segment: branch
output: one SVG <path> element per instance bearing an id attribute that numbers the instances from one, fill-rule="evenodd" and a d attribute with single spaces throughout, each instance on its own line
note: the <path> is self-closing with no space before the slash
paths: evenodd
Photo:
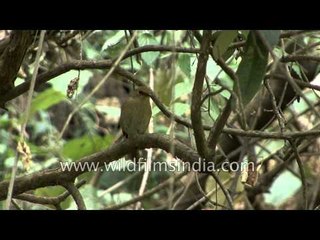
<path id="1" fill-rule="evenodd" d="M 234 81 L 234 85 L 233 90 L 236 94 L 239 106 L 240 114 L 239 113 L 241 122 L 243 128 L 245 128 L 247 127 L 246 120 L 242 98 L 239 81 L 239 79 L 235 72 L 226 64 L 222 58 L 214 59 L 213 51 L 211 51 L 211 56 L 226 74 Z"/>
<path id="2" fill-rule="evenodd" d="M 36 195 L 24 193 L 14 197 L 16 199 L 17 199 L 34 203 L 46 205 L 54 205 L 54 206 L 58 205 L 66 199 L 70 194 L 70 192 L 69 191 L 65 191 L 65 192 L 56 197 L 50 197 L 34 196 Z M 76 184 L 77 189 L 78 188 L 79 188 L 85 184 L 85 182 L 83 179 Z"/>
<path id="3" fill-rule="evenodd" d="M 294 141 L 291 140 L 289 141 L 293 149 L 294 155 L 299 168 L 302 185 L 303 203 L 304 209 L 307 210 L 308 210 L 307 193 L 307 188 L 305 172 L 304 171 L 302 161 L 300 157 L 299 152 Z"/>
<path id="4" fill-rule="evenodd" d="M 10 41 L 7 46 L 4 50 L 0 57 L 0 95 L 10 90 L 14 87 L 14 82 L 28 48 L 31 44 L 32 40 L 32 36 L 31 31 L 24 31 L 18 30 L 12 32 L 10 36 Z"/>
<path id="5" fill-rule="evenodd" d="M 208 150 L 206 144 L 201 115 L 201 101 L 203 88 L 204 80 L 206 73 L 206 69 L 209 53 L 210 44 L 211 40 L 211 31 L 204 31 L 203 37 L 201 43 L 201 51 L 198 59 L 198 63 L 195 78 L 195 80 L 192 92 L 191 109 L 191 121 L 194 133 L 196 144 L 197 149 L 201 157 L 206 158 L 208 154 Z"/>
<path id="6" fill-rule="evenodd" d="M 179 174 L 173 177 L 173 178 L 174 179 L 170 178 L 159 184 L 155 187 L 145 192 L 143 195 L 139 196 L 138 196 L 127 201 L 119 204 L 115 204 L 105 208 L 104 210 L 115 210 L 123 208 L 127 206 L 129 206 L 142 200 L 149 197 L 154 194 L 158 192 L 168 186 L 172 184 L 173 182 L 178 180 L 187 174 L 187 172 L 183 172 Z"/>
<path id="7" fill-rule="evenodd" d="M 222 132 L 224 127 L 226 124 L 229 117 L 231 113 L 232 108 L 231 107 L 233 99 L 232 96 L 231 96 L 226 105 L 223 111 L 219 116 L 215 122 L 213 126 L 210 131 L 208 139 L 208 147 L 212 149 L 213 150 L 213 154 L 214 156 L 216 146 L 218 142 L 219 137 Z"/>
<path id="8" fill-rule="evenodd" d="M 218 176 L 217 176 L 215 172 L 211 172 L 210 174 L 214 179 L 220 187 L 222 191 L 225 196 L 230 209 L 232 210 L 234 209 L 233 207 L 232 198 L 229 193 L 228 191 L 220 180 Z"/>
<path id="9" fill-rule="evenodd" d="M 62 185 L 68 190 L 68 191 L 71 195 L 76 203 L 78 207 L 78 210 L 86 210 L 86 208 L 85 203 L 81 194 L 78 188 L 71 182 L 67 182 Z"/>
<path id="10" fill-rule="evenodd" d="M 318 56 L 302 55 L 287 55 L 289 56 L 284 56 L 281 58 L 281 62 L 287 63 L 288 62 L 292 62 L 304 60 L 309 61 L 313 61 L 320 62 L 320 57 Z"/>
<path id="11" fill-rule="evenodd" d="M 283 170 L 287 169 L 288 165 L 295 159 L 295 153 L 292 152 L 295 150 L 290 149 L 289 150 L 285 155 L 284 158 L 283 156 L 284 161 L 273 168 L 273 169 L 262 176 L 261 177 L 257 185 L 253 187 L 249 188 L 247 188 L 249 196 L 250 197 L 252 197 L 258 194 L 268 191 L 268 190 L 276 178 Z M 310 142 L 307 142 L 298 147 L 297 151 L 298 153 L 305 150 L 306 149 L 310 146 Z M 266 161 L 269 159 L 271 159 L 274 154 L 280 151 L 281 150 L 279 150 L 274 153 L 267 158 L 263 160 Z"/>
<path id="12" fill-rule="evenodd" d="M 169 136 L 161 134 L 143 134 L 145 135 L 138 136 L 133 145 L 128 139 L 111 146 L 107 149 L 85 157 L 75 163 L 69 172 L 66 168 L 65 172 L 60 168 L 42 171 L 16 178 L 12 196 L 16 196 L 27 191 L 49 186 L 62 185 L 67 182 L 73 182 L 76 177 L 88 171 L 88 169 L 77 168 L 81 164 L 83 166 L 90 166 L 90 164 L 87 165 L 83 165 L 85 162 L 95 163 L 101 166 L 103 166 L 124 156 L 131 152 L 136 148 L 140 149 L 151 148 L 159 148 L 165 150 L 166 152 L 170 152 L 171 146 L 173 144 L 175 148 L 174 156 L 183 161 L 191 163 L 198 162 L 199 156 L 194 150 L 177 140 L 172 140 Z M 9 181 L 8 180 L 0 182 L 0 201 L 6 198 Z"/>
<path id="13" fill-rule="evenodd" d="M 217 206 L 231 210 L 232 209 L 233 209 L 232 203 L 229 207 L 230 208 L 225 207 L 225 206 L 211 200 L 210 197 L 206 196 L 208 195 L 203 189 L 199 181 L 198 173 L 196 173 L 195 176 L 196 181 L 198 189 L 202 194 L 203 195 L 202 197 L 206 198 L 206 200 L 210 203 L 215 206 Z M 221 187 L 225 188 L 223 184 L 219 185 L 220 189 Z M 219 181 L 221 184 L 220 180 L 219 178 Z M 212 173 L 214 173 L 213 171 Z"/>
<path id="14" fill-rule="evenodd" d="M 157 51 L 160 52 L 169 52 L 188 53 L 194 53 L 192 54 L 200 53 L 200 49 L 198 48 L 185 48 L 172 46 L 156 45 L 145 45 L 131 50 L 126 53 L 123 58 L 124 59 L 131 57 L 131 56 L 139 54 L 145 52 Z"/>
<path id="15" fill-rule="evenodd" d="M 207 201 L 207 197 L 208 198 L 214 193 L 218 194 L 217 193 L 218 189 L 219 191 L 220 186 L 218 185 L 217 184 L 216 188 L 215 188 L 210 191 L 204 196 L 203 196 L 198 200 L 188 207 L 186 210 L 192 210 L 194 209 L 199 205 Z M 232 178 L 230 178 L 226 180 L 221 184 L 225 185 L 230 182 Z M 220 206 L 221 207 L 226 208 L 225 206 L 219 204 Z"/>

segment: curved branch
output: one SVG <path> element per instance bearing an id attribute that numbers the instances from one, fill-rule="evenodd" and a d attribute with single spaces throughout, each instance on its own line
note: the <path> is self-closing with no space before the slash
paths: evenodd
<path id="1" fill-rule="evenodd" d="M 78 207 L 78 210 L 86 210 L 86 208 L 84 200 L 79 190 L 74 184 L 75 183 L 69 182 L 67 182 L 62 185 L 67 189 L 67 190 L 73 198 Z"/>
<path id="2" fill-rule="evenodd" d="M 0 57 L 0 93 L 2 94 L 10 90 L 14 87 L 14 81 L 20 68 L 22 62 L 29 46 L 31 45 L 32 41 L 32 36 L 31 31 L 21 31 L 18 30 L 11 33 L 10 38 L 8 45 L 4 50 Z"/>
<path id="3" fill-rule="evenodd" d="M 206 69 L 209 53 L 211 37 L 211 31 L 204 31 L 203 37 L 201 43 L 201 51 L 198 59 L 198 63 L 195 78 L 194 84 L 192 92 L 191 107 L 191 121 L 194 132 L 195 139 L 196 143 L 196 146 L 200 156 L 204 158 L 208 157 L 208 151 L 206 143 L 204 131 L 202 121 L 201 112 L 202 96 L 204 80 L 206 73 Z"/>
<path id="4" fill-rule="evenodd" d="M 300 155 L 295 142 L 293 141 L 289 141 L 290 145 L 291 144 L 295 158 L 299 168 L 301 180 L 302 186 L 303 204 L 305 210 L 308 210 L 307 192 L 307 187 L 306 178 L 302 162 Z"/>
<path id="5" fill-rule="evenodd" d="M 145 45 L 131 50 L 126 53 L 123 58 L 124 59 L 128 58 L 134 55 L 140 54 L 140 53 L 153 51 L 164 52 L 168 52 L 187 53 L 191 53 L 195 54 L 200 52 L 200 49 L 196 48 L 185 48 L 172 46 L 158 45 Z"/>
<path id="6" fill-rule="evenodd" d="M 24 193 L 14 197 L 16 199 L 17 199 L 34 203 L 46 205 L 52 205 L 56 206 L 58 205 L 66 199 L 70 194 L 70 192 L 69 191 L 65 191 L 65 192 L 56 197 L 50 197 L 36 196 L 32 194 L 30 194 Z M 85 184 L 85 182 L 86 181 L 82 180 L 75 185 L 78 189 L 79 188 Z"/>

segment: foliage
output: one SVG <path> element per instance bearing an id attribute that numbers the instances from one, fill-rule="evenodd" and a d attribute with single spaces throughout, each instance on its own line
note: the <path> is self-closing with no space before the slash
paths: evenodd
<path id="1" fill-rule="evenodd" d="M 201 90 L 201 120 L 203 126 L 213 126 L 220 118 L 230 99 L 230 95 L 235 95 L 235 101 L 224 127 L 241 130 L 237 122 L 241 112 L 237 88 L 239 88 L 248 123 L 244 132 L 255 130 L 259 133 L 280 133 L 279 118 L 274 111 L 273 98 L 264 85 L 267 78 L 271 80 L 278 109 L 286 122 L 286 130 L 284 134 L 292 132 L 304 132 L 314 127 L 317 131 L 318 117 L 319 88 L 310 90 L 309 80 L 310 72 L 308 68 L 319 60 L 296 60 L 285 62 L 284 58 L 295 54 L 297 50 L 320 41 L 319 32 L 305 32 L 284 36 L 285 31 L 275 30 L 252 31 L 236 30 L 212 31 L 204 84 Z M 118 142 L 121 134 L 118 124 L 121 111 L 121 105 L 133 88 L 132 80 L 115 71 L 90 99 L 85 98 L 100 82 L 111 67 L 83 67 L 80 72 L 75 68 L 52 77 L 46 83 L 36 87 L 30 109 L 30 116 L 25 133 L 21 132 L 21 125 L 25 115 L 26 96 L 22 93 L 6 104 L 7 110 L 0 110 L 0 180 L 9 180 L 15 157 L 17 144 L 22 134 L 26 139 L 25 145 L 31 148 L 32 162 L 28 171 L 19 161 L 17 175 L 22 176 L 42 170 L 59 167 L 60 162 L 76 162 L 111 147 Z M 119 65 L 128 75 L 132 74 L 143 83 L 151 86 L 158 99 L 176 116 L 191 122 L 192 100 L 194 85 L 199 69 L 203 31 L 144 30 L 139 32 L 129 51 L 143 47 L 153 47 L 157 50 L 142 51 L 122 60 Z M 47 73 L 64 64 L 79 60 L 80 50 L 84 60 L 109 62 L 120 55 L 134 33 L 126 30 L 79 31 L 85 38 L 80 41 L 79 34 L 74 35 L 62 47 L 58 42 L 70 33 L 64 31 L 48 32 L 46 40 L 47 46 L 42 53 L 40 65 Z M 276 175 L 268 185 L 269 193 L 262 194 L 262 198 L 250 198 L 251 207 L 244 196 L 250 193 L 246 185 L 241 182 L 241 173 L 220 172 L 219 177 L 228 189 L 233 190 L 234 208 L 239 209 L 252 207 L 258 209 L 271 208 L 275 209 L 302 208 L 302 200 L 296 196 L 301 194 L 303 182 L 300 175 L 301 171 L 296 161 L 292 161 L 289 166 Z M 136 197 L 141 185 L 143 173 L 125 171 L 123 166 L 116 171 L 99 171 L 82 174 L 76 180 L 86 179 L 86 184 L 79 189 L 87 209 L 101 209 L 126 202 Z M 231 142 L 244 149 L 235 157 L 244 162 L 254 159 L 259 168 L 255 170 L 260 176 L 269 172 L 281 163 L 292 147 L 286 139 L 257 139 L 251 136 L 236 135 Z M 173 137 L 197 151 L 193 132 L 188 128 L 164 116 L 159 107 L 152 102 L 152 114 L 153 132 Z M 175 182 L 141 200 L 142 208 L 151 209 L 163 208 L 168 209 L 172 208 L 188 185 L 186 180 Z M 310 186 L 316 183 L 315 177 L 319 172 L 319 160 L 312 154 L 319 144 L 316 138 L 310 138 L 309 147 L 301 150 L 302 162 Z M 31 45 L 14 84 L 17 89 L 30 80 L 33 70 L 35 49 Z M 293 78 L 302 90 L 304 98 L 296 98 L 297 91 L 288 86 L 278 88 L 286 79 L 275 79 L 281 73 L 277 66 L 278 61 L 286 64 Z M 151 171 L 146 186 L 145 192 L 176 176 L 177 172 L 173 173 L 166 171 Z M 39 197 L 55 197 L 66 192 L 65 187 L 56 185 L 32 190 L 31 193 Z M 152 161 L 169 165 L 177 160 L 170 154 L 157 148 L 152 150 Z M 231 136 L 224 133 L 218 137 L 217 157 L 229 154 L 230 149 L 223 140 Z M 69 100 L 66 94 L 70 81 L 80 75 L 75 96 Z M 16 200 L 25 209 L 45 209 L 58 207 L 48 204 L 40 205 Z M 219 188 L 209 199 L 226 206 L 226 195 Z M 208 178 L 200 183 L 207 193 L 218 186 L 212 178 Z M 71 196 L 59 204 L 62 209 L 78 209 Z M 218 61 L 222 60 L 237 77 L 238 83 Z M 320 204 L 320 196 L 314 196 L 313 207 Z M 314 49 L 309 49 L 304 55 L 317 56 Z M 208 201 L 203 207 L 211 209 L 218 208 Z M 198 185 L 194 182 L 190 189 L 199 193 Z M 295 140 L 300 147 L 309 139 L 303 138 L 301 142 Z M 283 92 L 289 94 L 283 97 L 285 104 L 279 101 Z M 319 70 L 318 65 L 311 67 L 316 74 Z M 248 144 L 252 140 L 257 140 L 252 148 Z M 69 114 L 76 109 L 75 114 L 68 120 Z M 148 152 L 144 150 L 140 153 L 146 158 Z M 294 198 L 296 203 L 291 206 L 289 200 Z M 130 209 L 134 208 L 135 204 L 123 207 Z M 205 131 L 205 138 L 209 138 L 209 131 Z M 67 122 L 66 129 L 62 134 L 62 130 Z M 128 166 L 134 162 L 126 161 Z M 290 50 L 292 42 L 295 46 Z M 77 109 L 82 101 L 86 101 Z M 4 98 L 0 97 L 0 104 Z M 235 161 L 230 157 L 228 161 Z M 121 160 L 114 161 L 120 164 Z"/>

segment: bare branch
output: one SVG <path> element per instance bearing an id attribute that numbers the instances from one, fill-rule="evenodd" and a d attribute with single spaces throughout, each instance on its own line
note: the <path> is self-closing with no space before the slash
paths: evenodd
<path id="1" fill-rule="evenodd" d="M 0 57 L 0 94 L 3 94 L 10 90 L 14 87 L 14 81 L 20 68 L 22 62 L 29 46 L 31 45 L 32 41 L 32 36 L 31 31 L 26 31 L 16 30 L 11 33 L 9 43 L 3 51 Z"/>
<path id="2" fill-rule="evenodd" d="M 308 210 L 307 193 L 307 187 L 305 173 L 304 171 L 302 162 L 300 157 L 299 152 L 297 149 L 295 142 L 291 140 L 289 140 L 290 143 L 293 149 L 294 154 L 299 168 L 302 185 L 303 203 L 304 209 L 307 210 Z"/>
<path id="3" fill-rule="evenodd" d="M 192 54 L 200 53 L 200 49 L 196 48 L 185 48 L 172 46 L 156 45 L 146 45 L 136 48 L 135 48 L 129 51 L 124 55 L 123 60 L 132 56 L 145 52 L 155 51 L 164 52 L 168 52 L 187 53 L 194 53 Z"/>
<path id="4" fill-rule="evenodd" d="M 208 138 L 208 146 L 213 152 L 213 157 L 215 154 L 215 149 L 219 139 L 220 134 L 222 133 L 223 129 L 226 124 L 229 117 L 231 113 L 232 108 L 231 107 L 233 99 L 232 96 L 231 96 L 226 105 L 222 113 L 221 113 L 211 129 Z"/>
<path id="5" fill-rule="evenodd" d="M 201 51 L 198 59 L 198 63 L 196 73 L 195 80 L 192 92 L 191 109 L 191 121 L 194 133 L 197 149 L 201 157 L 206 158 L 208 155 L 208 151 L 205 139 L 201 115 L 201 103 L 202 95 L 204 80 L 206 73 L 207 60 L 208 60 L 210 44 L 211 40 L 211 31 L 204 31 L 204 35 L 201 42 Z"/>
<path id="6" fill-rule="evenodd" d="M 86 208 L 85 203 L 81 194 L 78 188 L 71 182 L 67 182 L 62 185 L 68 190 L 68 191 L 75 201 L 78 207 L 78 210 L 86 210 Z"/>
<path id="7" fill-rule="evenodd" d="M 70 194 L 70 192 L 69 191 L 65 191 L 65 192 L 56 197 L 50 197 L 36 196 L 32 194 L 24 193 L 16 196 L 13 198 L 17 199 L 34 203 L 46 205 L 52 205 L 56 206 L 58 205 L 66 199 Z M 82 180 L 75 185 L 78 189 L 79 188 L 85 184 L 85 182 L 86 181 Z"/>
<path id="8" fill-rule="evenodd" d="M 288 56 L 283 56 L 281 59 L 281 61 L 285 63 L 290 62 L 300 61 L 302 60 L 313 61 L 320 62 L 320 57 L 318 56 L 302 55 L 286 55 Z"/>

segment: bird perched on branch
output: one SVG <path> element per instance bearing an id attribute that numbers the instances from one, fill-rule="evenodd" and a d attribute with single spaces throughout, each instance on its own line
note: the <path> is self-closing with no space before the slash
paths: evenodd
<path id="1" fill-rule="evenodd" d="M 152 113 L 149 98 L 150 93 L 148 87 L 143 86 L 136 88 L 136 89 L 121 106 L 120 125 L 124 136 L 129 139 L 134 139 L 138 135 L 143 134 L 147 131 L 151 116 Z M 136 149 L 135 151 L 129 154 L 129 158 L 134 161 L 138 159 L 138 153 Z"/>

